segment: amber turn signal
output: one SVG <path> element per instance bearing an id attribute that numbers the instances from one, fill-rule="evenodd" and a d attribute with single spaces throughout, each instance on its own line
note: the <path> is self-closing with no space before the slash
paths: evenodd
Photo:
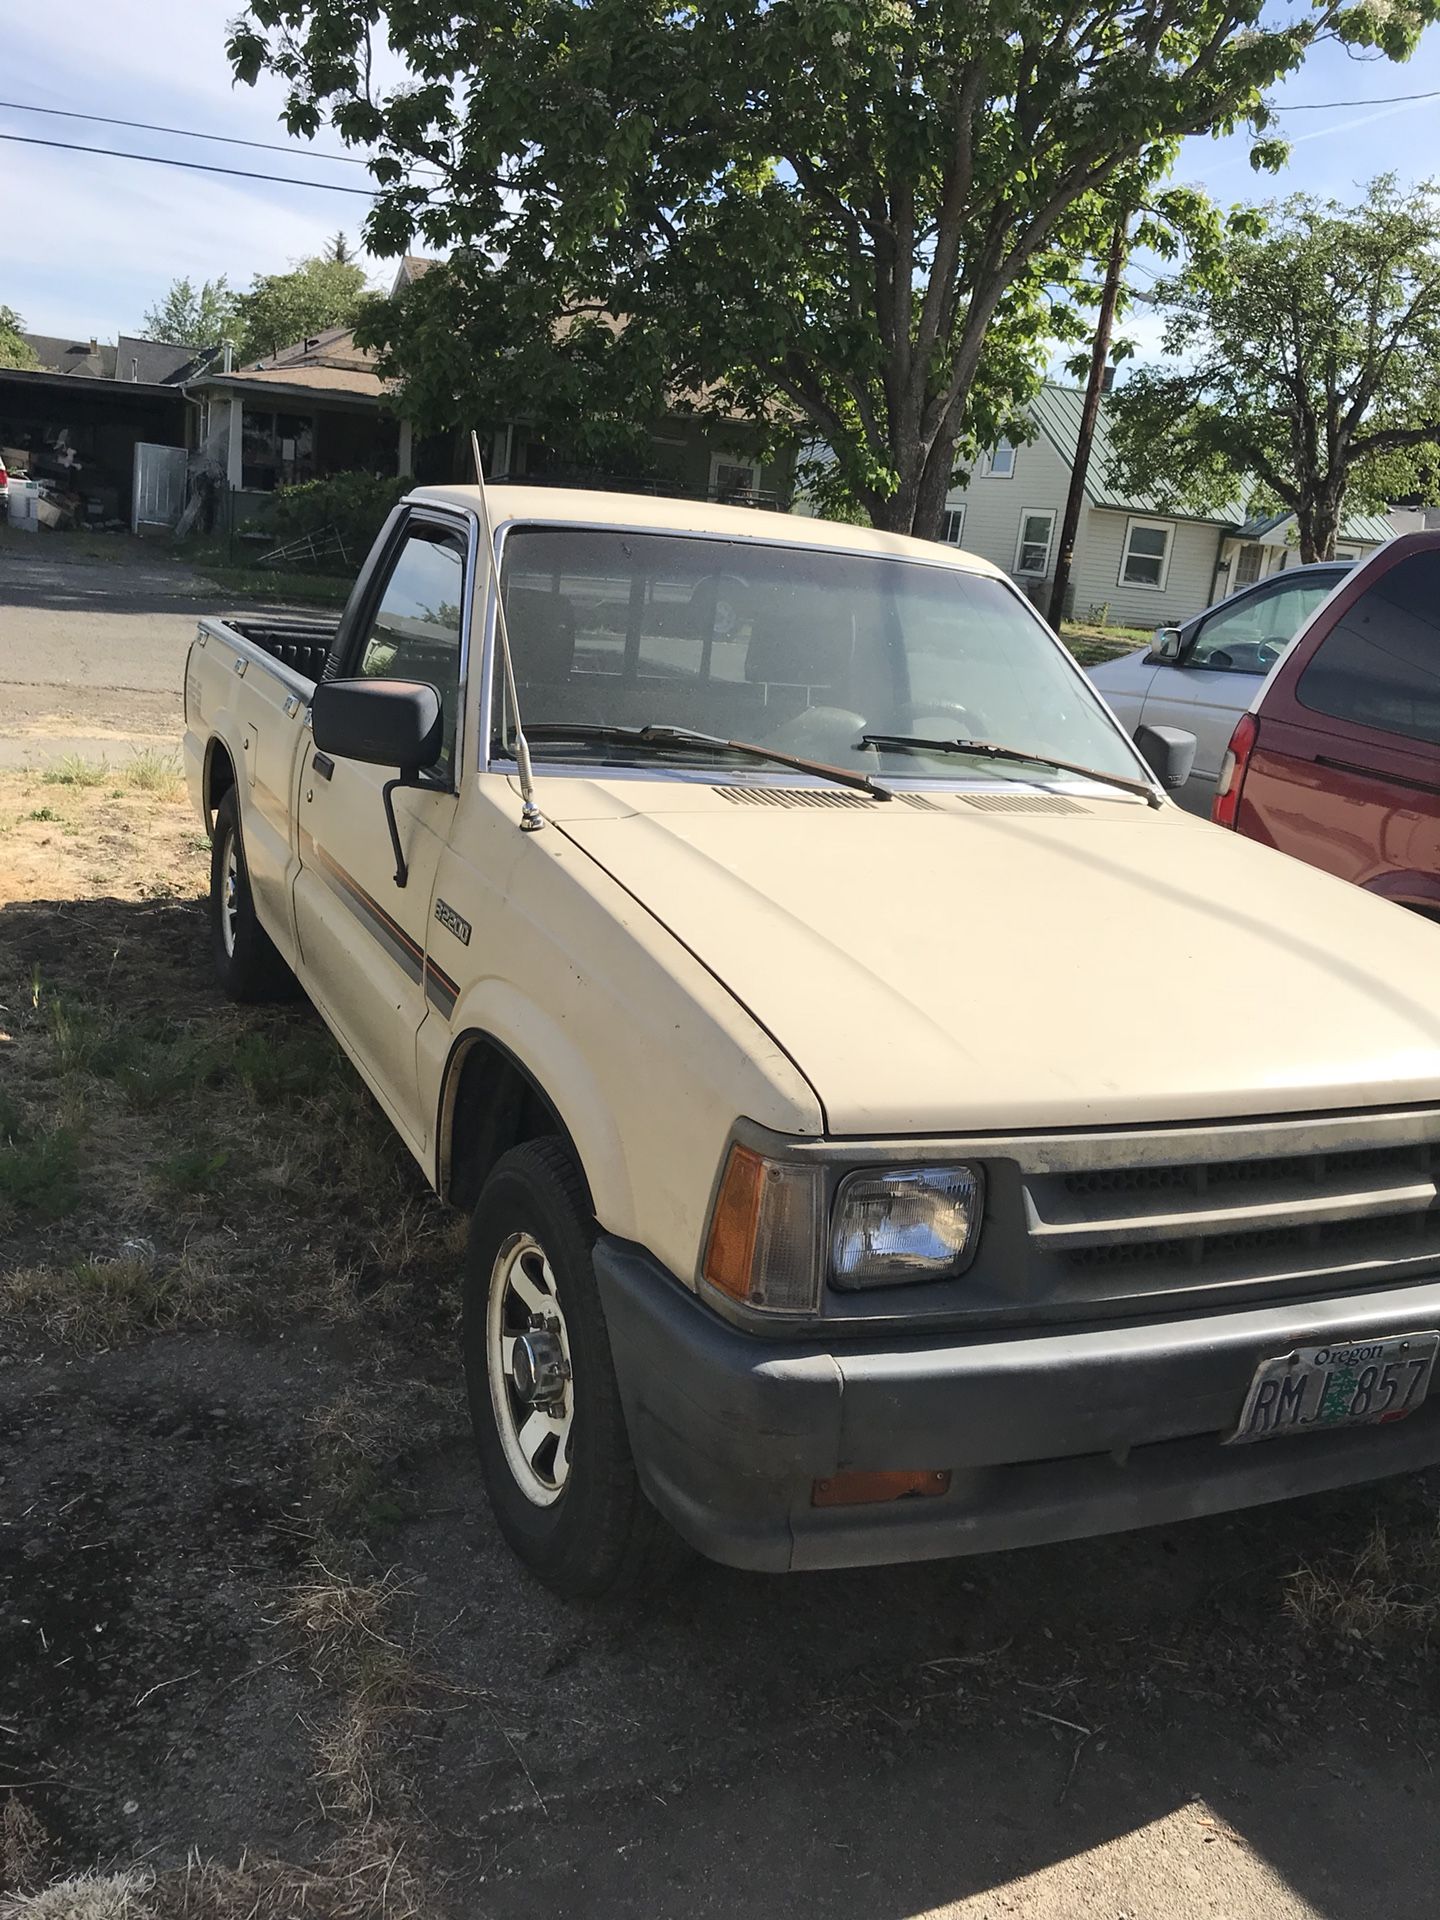
<path id="1" fill-rule="evenodd" d="M 705 1278 L 713 1285 L 738 1300 L 745 1300 L 750 1292 L 765 1165 L 760 1156 L 738 1145 L 732 1146 L 712 1218 L 704 1266 Z"/>
<path id="2" fill-rule="evenodd" d="M 866 1504 L 896 1500 L 908 1496 L 937 1497 L 948 1491 L 951 1481 L 951 1471 L 925 1470 L 846 1472 L 814 1480 L 812 1487 L 812 1506 L 820 1507 Z"/>

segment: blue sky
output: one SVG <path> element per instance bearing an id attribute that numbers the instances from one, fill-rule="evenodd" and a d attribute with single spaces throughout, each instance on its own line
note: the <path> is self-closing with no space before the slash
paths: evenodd
<path id="1" fill-rule="evenodd" d="M 17 308 L 33 330 L 104 339 L 139 327 L 142 315 L 180 274 L 198 280 L 226 273 L 234 286 L 316 251 L 338 227 L 355 236 L 366 202 L 350 195 L 175 171 L 121 160 L 0 143 L 0 302 Z M 279 142 L 280 89 L 265 80 L 254 90 L 232 87 L 223 49 L 226 22 L 237 9 L 236 0 L 72 0 L 66 6 L 10 3 L 6 8 L 0 98 Z M 1407 182 L 1440 175 L 1440 99 L 1400 106 L 1286 113 L 1280 127 L 1296 142 L 1289 167 L 1275 179 L 1251 172 L 1244 136 L 1187 142 L 1176 177 L 1203 185 L 1222 203 L 1306 190 L 1343 198 L 1378 171 L 1394 170 Z M 124 148 L 363 187 L 364 169 L 321 159 L 314 152 L 262 153 L 0 109 L 0 132 Z M 1278 106 L 1440 89 L 1440 28 L 1430 28 L 1408 66 L 1352 59 L 1339 47 L 1321 47 L 1275 97 Z M 1147 315 L 1126 328 L 1148 346 Z M 390 267 L 369 261 L 378 282 L 388 280 Z"/>

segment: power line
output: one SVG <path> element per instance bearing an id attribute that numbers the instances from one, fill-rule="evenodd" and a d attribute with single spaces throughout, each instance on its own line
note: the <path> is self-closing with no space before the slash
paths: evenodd
<path id="1" fill-rule="evenodd" d="M 136 130 L 140 130 L 298 156 L 304 155 L 330 161 L 363 166 L 367 164 L 365 158 L 288 144 L 271 143 L 81 112 L 0 100 L 0 108 L 55 117 L 61 117 Z"/>
<path id="2" fill-rule="evenodd" d="M 376 191 L 290 176 L 282 176 L 177 159 L 44 139 L 0 131 L 0 140 L 86 154 L 123 158 L 182 169 L 298 186 L 317 190 L 371 198 L 381 197 Z"/>
<path id="3" fill-rule="evenodd" d="M 1394 104 L 1412 101 L 1440 98 L 1440 89 L 1392 96 L 1384 96 L 1365 99 L 1356 99 L 1300 103 L 1275 107 L 1271 111 L 1279 113 L 1302 111 L 1312 111 Z"/>

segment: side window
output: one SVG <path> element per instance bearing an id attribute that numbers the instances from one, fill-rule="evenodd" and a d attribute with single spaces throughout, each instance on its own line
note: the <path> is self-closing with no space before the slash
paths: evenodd
<path id="1" fill-rule="evenodd" d="M 1375 580 L 1331 629 L 1301 675 L 1295 694 L 1299 703 L 1313 711 L 1440 747 L 1440 552 L 1423 552 L 1396 563 Z"/>
<path id="2" fill-rule="evenodd" d="M 1332 588 L 1333 580 L 1298 579 L 1249 597 L 1203 621 L 1185 664 L 1219 670 L 1254 672 L 1267 671 Z"/>
<path id="3" fill-rule="evenodd" d="M 444 712 L 444 743 L 432 770 L 448 775 L 453 762 L 458 716 L 461 624 L 464 604 L 466 543 L 459 533 L 419 522 L 411 527 L 393 564 L 360 651 L 355 670 L 356 676 L 418 681 L 435 686 Z"/>

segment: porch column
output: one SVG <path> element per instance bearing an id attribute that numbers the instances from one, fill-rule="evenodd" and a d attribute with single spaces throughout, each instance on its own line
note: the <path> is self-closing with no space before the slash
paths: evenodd
<path id="1" fill-rule="evenodd" d="M 227 478 L 230 488 L 237 491 L 241 488 L 243 475 L 243 461 L 242 430 L 243 426 L 242 399 L 233 393 L 230 398 L 227 451 Z"/>
<path id="2" fill-rule="evenodd" d="M 404 476 L 413 473 L 413 430 L 411 421 L 407 418 L 402 418 L 399 423 L 398 438 L 397 475 Z"/>

